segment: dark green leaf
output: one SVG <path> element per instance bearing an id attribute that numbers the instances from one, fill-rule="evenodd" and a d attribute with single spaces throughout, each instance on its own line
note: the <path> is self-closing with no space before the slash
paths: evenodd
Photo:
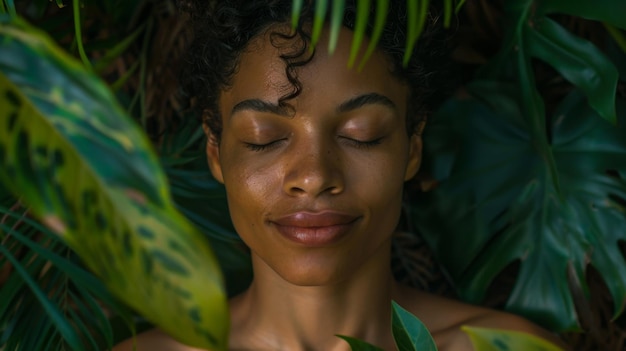
<path id="1" fill-rule="evenodd" d="M 626 198 L 626 181 L 610 174 L 626 170 L 626 107 L 622 100 L 618 106 L 618 129 L 592 111 L 581 92 L 575 92 L 566 98 L 549 121 L 551 143 L 549 147 L 561 186 L 559 190 L 553 185 L 550 164 L 538 146 L 534 132 L 524 117 L 516 89 L 502 83 L 473 84 L 471 91 L 491 106 L 470 98 L 450 100 L 436 117 L 425 135 L 425 151 L 430 161 L 424 163 L 440 182 L 438 189 L 415 200 L 417 206 L 412 209 L 413 222 L 434 250 L 464 299 L 477 303 L 481 301 L 495 276 L 512 262 L 521 261 L 518 278 L 507 305 L 510 310 L 522 314 L 552 330 L 572 330 L 578 327 L 567 271 L 569 265 L 586 291 L 584 272 L 588 263 L 592 264 L 602 275 L 615 302 L 614 317 L 623 312 L 623 298 L 626 294 L 626 262 L 617 245 L 618 241 L 626 239 L 626 232 L 614 228 L 626 228 L 623 202 Z"/>
<path id="2" fill-rule="evenodd" d="M 574 1 L 568 0 L 544 0 L 540 1 L 533 1 L 534 8 L 538 15 L 542 16 L 546 14 L 550 14 L 559 13 L 573 15 L 587 19 L 605 22 L 609 23 L 615 26 L 626 30 L 626 2 L 617 0 Z"/>
<path id="3" fill-rule="evenodd" d="M 618 76 L 617 70 L 601 51 L 596 48 L 593 44 L 570 33 L 548 17 L 536 22 L 534 27 L 528 27 L 526 43 L 530 54 L 548 63 L 568 80 L 580 89 L 587 95 L 590 105 L 604 118 L 613 123 L 616 123 L 615 100 Z"/>
<path id="4" fill-rule="evenodd" d="M 349 344 L 352 351 L 382 351 L 384 350 L 359 339 L 341 335 L 336 335 L 340 338 L 344 340 Z"/>
<path id="5" fill-rule="evenodd" d="M 392 314 L 392 331 L 398 350 L 407 351 L 436 351 L 437 349 L 431 335 L 423 323 L 416 317 L 396 303 L 392 302 L 393 311 Z"/>

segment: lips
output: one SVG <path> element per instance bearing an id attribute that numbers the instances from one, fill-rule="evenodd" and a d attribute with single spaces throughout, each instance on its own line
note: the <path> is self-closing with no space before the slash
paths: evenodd
<path id="1" fill-rule="evenodd" d="M 359 217 L 349 214 L 333 211 L 315 212 L 295 212 L 271 221 L 281 235 L 290 240 L 299 244 L 313 247 L 330 245 L 338 241 L 348 233 L 353 225 Z"/>

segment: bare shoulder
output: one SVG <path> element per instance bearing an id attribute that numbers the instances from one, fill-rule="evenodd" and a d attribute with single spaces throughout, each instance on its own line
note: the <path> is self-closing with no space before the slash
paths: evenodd
<path id="1" fill-rule="evenodd" d="M 556 335 L 517 315 L 472 305 L 455 300 L 434 295 L 410 288 L 404 286 L 398 295 L 398 303 L 419 318 L 430 331 L 440 351 L 449 350 L 473 350 L 469 338 L 460 328 L 464 325 L 480 327 L 518 331 L 541 337 L 564 348 L 567 348 Z"/>
<path id="2" fill-rule="evenodd" d="M 146 331 L 115 346 L 111 351 L 202 351 L 202 350 L 182 344 L 160 330 L 156 329 L 151 329 L 153 330 Z"/>

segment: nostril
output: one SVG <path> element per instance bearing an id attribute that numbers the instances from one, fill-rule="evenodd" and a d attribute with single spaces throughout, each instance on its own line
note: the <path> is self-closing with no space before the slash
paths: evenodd
<path id="1" fill-rule="evenodd" d="M 283 180 L 283 191 L 292 196 L 300 196 L 304 195 L 311 196 L 317 196 L 323 193 L 332 194 L 340 193 L 343 186 L 343 174 L 335 161 L 330 157 L 326 157 L 333 154 L 332 150 L 325 150 L 323 151 L 318 149 L 316 153 L 310 150 L 304 155 L 301 153 L 295 157 L 297 161 L 290 164 Z"/>
<path id="2" fill-rule="evenodd" d="M 301 194 L 306 192 L 301 188 L 297 187 L 293 186 L 295 187 L 291 187 L 290 192 L 294 194 Z"/>

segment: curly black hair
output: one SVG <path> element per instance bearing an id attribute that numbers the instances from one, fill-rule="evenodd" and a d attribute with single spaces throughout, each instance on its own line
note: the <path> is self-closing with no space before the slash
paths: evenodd
<path id="1" fill-rule="evenodd" d="M 237 70 L 239 58 L 251 40 L 263 33 L 272 25 L 291 23 L 292 0 L 181 0 L 181 9 L 188 14 L 193 36 L 181 74 L 181 85 L 185 94 L 194 101 L 196 108 L 201 112 L 204 122 L 219 140 L 222 128 L 222 122 L 218 106 L 220 92 L 229 87 Z M 416 132 L 420 121 L 430 115 L 449 92 L 450 82 L 446 75 L 449 52 L 445 33 L 442 29 L 438 9 L 431 8 L 422 34 L 406 67 L 402 63 L 406 45 L 406 1 L 395 0 L 390 2 L 385 28 L 378 44 L 378 49 L 386 55 L 391 64 L 391 73 L 401 81 L 408 84 L 410 92 L 407 119 L 407 132 L 411 134 Z M 280 57 L 285 63 L 285 75 L 294 88 L 279 100 L 279 104 L 286 105 L 288 100 L 298 96 L 301 90 L 301 85 L 297 78 L 296 69 L 310 61 L 312 57 L 308 48 L 311 39 L 305 28 L 312 22 L 315 4 L 314 0 L 305 2 L 297 29 L 290 35 L 277 32 L 270 33 L 272 38 L 277 36 L 283 39 L 299 39 L 300 48 L 289 54 Z M 354 30 L 356 14 L 356 0 L 346 0 L 343 26 Z M 371 33 L 376 6 L 372 6 L 367 32 Z"/>

